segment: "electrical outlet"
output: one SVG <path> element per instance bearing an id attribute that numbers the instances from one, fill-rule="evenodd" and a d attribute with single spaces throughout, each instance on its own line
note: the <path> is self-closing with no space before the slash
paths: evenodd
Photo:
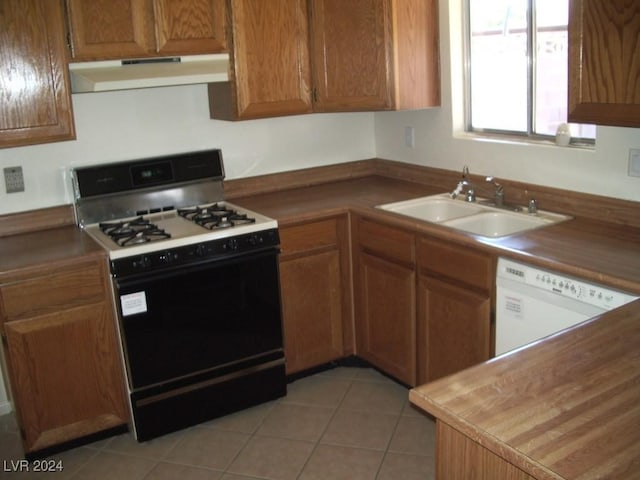
<path id="1" fill-rule="evenodd" d="M 20 165 L 15 167 L 10 167 L 4 168 L 4 174 L 6 190 L 7 194 L 11 193 L 22 192 L 25 190 L 24 186 L 24 182 L 22 168 Z"/>
<path id="2" fill-rule="evenodd" d="M 629 158 L 628 175 L 635 177 L 640 177 L 640 149 L 629 149 Z"/>
<path id="3" fill-rule="evenodd" d="M 405 146 L 409 148 L 414 148 L 415 146 L 415 128 L 411 126 L 405 126 Z"/>

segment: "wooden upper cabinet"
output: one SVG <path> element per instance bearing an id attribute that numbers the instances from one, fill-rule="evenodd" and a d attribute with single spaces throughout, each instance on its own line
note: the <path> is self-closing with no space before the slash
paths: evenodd
<path id="1" fill-rule="evenodd" d="M 228 30 L 231 35 L 231 82 L 210 84 L 209 89 L 210 110 L 212 118 L 232 120 L 310 113 L 312 109 L 310 86 L 311 79 L 308 48 L 307 0 L 232 0 Z"/>
<path id="2" fill-rule="evenodd" d="M 227 31 L 231 32 L 232 76 L 230 82 L 209 85 L 210 114 L 212 118 L 235 120 L 317 112 L 364 111 L 429 108 L 440 104 L 438 16 L 437 0 L 231 0 L 230 22 Z"/>
<path id="3" fill-rule="evenodd" d="M 217 53 L 226 50 L 224 30 L 225 12 L 225 0 L 67 0 L 67 12 L 71 37 L 72 53 L 74 61 L 80 61 L 163 56 Z"/>
<path id="4" fill-rule="evenodd" d="M 157 52 L 164 55 L 169 54 L 206 54 L 216 52 L 226 51 L 225 29 L 225 2 L 220 0 L 155 0 L 154 4 Z"/>
<path id="5" fill-rule="evenodd" d="M 0 148 L 75 139 L 75 135 L 68 74 L 66 67 L 66 51 L 64 43 L 64 20 L 61 0 L 1 0 L 0 8 Z"/>
<path id="6" fill-rule="evenodd" d="M 436 106 L 440 104 L 438 17 L 437 0 L 354 0 L 347 2 L 340 0 L 311 0 L 311 52 L 314 87 L 315 111 L 337 111 L 414 109 Z"/>
<path id="7" fill-rule="evenodd" d="M 316 111 L 335 111 L 359 109 L 381 110 L 393 108 L 392 90 L 394 81 L 392 66 L 393 59 L 390 4 L 385 0 L 355 0 L 347 2 L 340 0 L 313 0 L 312 5 L 312 55 L 314 63 L 314 97 Z"/>
<path id="8" fill-rule="evenodd" d="M 640 2 L 625 0 L 571 0 L 569 22 L 569 106 L 568 117 L 570 121 L 575 122 L 634 127 L 640 127 L 640 42 Z"/>
<path id="9" fill-rule="evenodd" d="M 71 37 L 72 57 L 76 60 L 90 60 L 110 58 L 124 58 L 146 56 L 153 53 L 155 45 L 153 27 L 153 11 L 152 4 L 146 1 L 134 0 L 67 0 L 67 12 Z"/>

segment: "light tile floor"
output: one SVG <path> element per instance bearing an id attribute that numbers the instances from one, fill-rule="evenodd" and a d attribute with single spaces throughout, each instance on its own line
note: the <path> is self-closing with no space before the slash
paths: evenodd
<path id="1" fill-rule="evenodd" d="M 287 397 L 140 444 L 128 433 L 55 455 L 50 458 L 62 461 L 63 471 L 54 473 L 13 473 L 11 461 L 23 458 L 13 414 L 0 417 L 0 478 L 53 478 L 138 480 L 379 480 L 429 480 L 434 478 L 434 421 L 411 406 L 408 401 L 408 390 L 372 369 L 341 367 L 298 380 L 288 385 Z"/>

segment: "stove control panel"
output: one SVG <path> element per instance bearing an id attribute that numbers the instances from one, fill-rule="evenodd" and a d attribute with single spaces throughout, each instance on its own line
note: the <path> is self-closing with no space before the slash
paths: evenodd
<path id="1" fill-rule="evenodd" d="M 180 266 L 196 265 L 204 262 L 219 261 L 245 254 L 279 246 L 279 237 L 277 229 L 268 229 L 240 235 L 224 238 L 163 250 L 117 259 L 111 261 L 111 273 L 117 278 L 146 273 L 158 272 Z"/>

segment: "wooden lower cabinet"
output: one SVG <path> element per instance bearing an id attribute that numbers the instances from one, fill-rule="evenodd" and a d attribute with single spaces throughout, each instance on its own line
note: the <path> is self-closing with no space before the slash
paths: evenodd
<path id="1" fill-rule="evenodd" d="M 420 274 L 418 285 L 418 316 L 419 342 L 425 348 L 420 348 L 420 383 L 434 380 L 464 369 L 489 358 L 490 298 L 489 294 L 481 294 L 451 283 Z"/>
<path id="2" fill-rule="evenodd" d="M 416 385 L 416 280 L 414 264 L 415 252 L 415 237 L 412 233 L 369 220 L 356 218 L 354 222 L 354 257 L 357 267 L 354 284 L 357 354 L 378 368 L 408 385 Z"/>
<path id="3" fill-rule="evenodd" d="M 414 386 L 416 381 L 415 290 L 415 270 L 368 254 L 364 253 L 360 255 L 359 267 L 358 314 L 360 319 L 358 331 L 358 354 L 379 368 L 405 383 Z"/>
<path id="4" fill-rule="evenodd" d="M 436 479 L 465 480 L 472 478 L 476 480 L 536 480 L 534 477 L 521 470 L 501 457 L 495 454 L 481 444 L 475 441 L 451 427 L 437 418 L 436 427 Z"/>
<path id="5" fill-rule="evenodd" d="M 489 359 L 492 353 L 492 297 L 496 260 L 483 251 L 421 235 L 364 216 L 352 215 L 350 245 L 346 216 L 306 222 L 280 228 L 282 252 L 280 262 L 280 270 L 287 373 L 291 374 L 353 354 L 407 385 L 413 386 L 431 381 Z M 351 267 L 348 248 L 351 244 L 353 263 Z M 353 296 L 351 292 L 351 271 L 353 271 Z"/>
<path id="6" fill-rule="evenodd" d="M 417 350 L 418 370 L 418 384 L 426 383 L 487 360 L 491 357 L 491 333 L 492 317 L 491 300 L 495 261 L 490 255 L 466 247 L 426 237 L 420 237 L 417 243 L 419 276 L 417 318 L 418 344 Z"/>
<path id="7" fill-rule="evenodd" d="M 351 318 L 350 263 L 348 252 L 348 234 L 346 217 L 338 217 L 325 220 L 280 228 L 282 252 L 280 260 L 280 271 L 286 365 L 288 375 L 333 361 L 353 352 L 353 331 Z"/>
<path id="8" fill-rule="evenodd" d="M 126 424 L 129 418 L 124 387 L 123 369 L 116 334 L 116 329 L 104 257 L 100 256 L 56 269 L 50 273 L 4 282 L 0 286 L 0 317 L 4 352 L 14 404 L 26 454 Z"/>

